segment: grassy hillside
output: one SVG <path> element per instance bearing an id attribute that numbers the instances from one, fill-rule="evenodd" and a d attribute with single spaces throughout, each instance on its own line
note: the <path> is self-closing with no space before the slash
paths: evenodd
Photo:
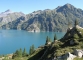
<path id="1" fill-rule="evenodd" d="M 34 60 L 36 57 L 36 60 L 50 60 L 54 58 L 55 57 L 57 57 L 65 54 L 69 52 L 72 53 L 73 53 L 74 49 L 82 49 L 83 47 L 83 28 L 77 26 L 75 27 L 71 28 L 73 29 L 68 30 L 64 37 L 62 39 L 58 40 L 55 41 L 50 44 L 44 46 L 43 49 L 41 47 L 42 51 L 41 49 L 40 52 L 35 51 L 35 53 L 33 53 L 29 58 L 28 56 L 28 60 Z M 82 60 L 82 58 L 81 58 L 76 58 L 73 60 L 79 60 L 77 59 Z M 75 43 L 72 44 L 69 42 L 73 41 Z M 80 32 L 81 32 L 81 34 L 77 33 Z M 72 33 L 72 31 L 73 31 L 73 32 Z M 69 34 L 70 34 L 70 35 L 69 36 Z M 37 52 L 37 53 L 36 54 L 36 52 Z M 41 53 L 42 53 L 42 54 L 41 55 Z M 40 56 L 39 57 L 39 55 L 40 55 Z"/>

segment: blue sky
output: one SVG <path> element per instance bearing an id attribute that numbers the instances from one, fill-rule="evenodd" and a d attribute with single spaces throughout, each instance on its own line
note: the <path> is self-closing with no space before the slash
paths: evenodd
<path id="1" fill-rule="evenodd" d="M 53 9 L 59 6 L 63 6 L 63 5 L 68 3 L 74 5 L 74 6 L 83 10 L 83 0 L 0 0 L 0 12 L 3 12 L 8 9 L 12 10 L 14 12 L 22 12 L 26 14 L 30 13 L 34 11 L 41 10 L 49 9 Z"/>

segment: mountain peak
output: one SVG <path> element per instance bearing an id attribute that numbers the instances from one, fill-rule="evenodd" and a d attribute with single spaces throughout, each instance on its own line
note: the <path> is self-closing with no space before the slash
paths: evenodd
<path id="1" fill-rule="evenodd" d="M 13 12 L 9 9 L 4 12 Z"/>
<path id="2" fill-rule="evenodd" d="M 0 17 L 6 16 L 11 13 L 14 13 L 9 9 L 4 12 L 0 13 Z"/>
<path id="3" fill-rule="evenodd" d="M 74 6 L 68 3 L 64 5 L 70 6 Z"/>
<path id="4" fill-rule="evenodd" d="M 74 7 L 74 6 L 68 3 L 63 6 L 66 7 L 70 8 Z"/>
<path id="5" fill-rule="evenodd" d="M 5 13 L 11 13 L 13 12 L 9 9 L 4 12 Z"/>
<path id="6" fill-rule="evenodd" d="M 74 8 L 76 8 L 72 5 L 68 3 L 64 5 L 56 8 L 57 10 L 57 12 L 61 12 L 66 10 L 67 11 L 74 11 Z"/>

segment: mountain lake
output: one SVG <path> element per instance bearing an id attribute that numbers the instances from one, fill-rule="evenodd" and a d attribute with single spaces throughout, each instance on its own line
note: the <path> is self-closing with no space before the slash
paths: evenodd
<path id="1" fill-rule="evenodd" d="M 44 45 L 46 41 L 46 37 L 48 36 L 53 40 L 55 33 L 58 39 L 59 39 L 64 36 L 65 32 L 36 32 L 34 33 L 21 30 L 0 30 L 0 55 L 5 54 L 9 54 L 13 53 L 18 49 L 22 48 L 22 51 L 25 47 L 28 53 L 31 45 L 32 47 L 33 43 L 36 49 L 37 48 L 42 45 Z"/>

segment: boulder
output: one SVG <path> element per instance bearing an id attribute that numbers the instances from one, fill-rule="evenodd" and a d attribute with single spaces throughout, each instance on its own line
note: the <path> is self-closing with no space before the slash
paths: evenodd
<path id="1" fill-rule="evenodd" d="M 58 56 L 58 60 L 72 60 L 77 56 L 74 55 L 69 52 L 65 54 L 59 57 Z"/>
<path id="2" fill-rule="evenodd" d="M 82 58 L 83 54 L 83 50 L 81 49 L 75 49 L 74 52 L 74 54 L 80 58 Z"/>

